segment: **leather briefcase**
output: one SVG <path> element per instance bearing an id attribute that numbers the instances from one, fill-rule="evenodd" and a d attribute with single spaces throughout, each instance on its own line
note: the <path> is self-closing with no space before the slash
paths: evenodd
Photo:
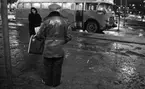
<path id="1" fill-rule="evenodd" d="M 42 40 L 39 39 L 39 41 L 33 34 L 30 38 L 28 48 L 28 53 L 33 54 L 40 54 L 40 56 L 43 52 L 44 48 L 44 40 L 40 39 Z"/>

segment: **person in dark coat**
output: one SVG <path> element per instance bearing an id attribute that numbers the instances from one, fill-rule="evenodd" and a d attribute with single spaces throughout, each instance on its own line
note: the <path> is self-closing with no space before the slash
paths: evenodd
<path id="1" fill-rule="evenodd" d="M 44 81 L 46 85 L 50 86 L 55 87 L 59 85 L 60 85 L 61 77 L 61 71 L 64 57 L 65 53 L 64 55 L 63 45 L 67 43 L 70 39 L 71 41 L 71 37 L 67 35 L 68 25 L 66 19 L 62 17 L 58 11 L 52 11 L 48 16 L 46 20 L 42 22 L 42 23 L 38 32 L 35 37 L 38 39 L 45 40 L 43 56 L 44 58 L 43 62 L 44 62 L 45 77 L 44 75 L 43 80 Z"/>
<path id="2" fill-rule="evenodd" d="M 28 17 L 29 23 L 29 32 L 30 36 L 33 35 L 35 35 L 35 27 L 39 27 L 41 23 L 42 19 L 36 8 L 32 7 L 30 11 L 30 13 Z"/>
<path id="3" fill-rule="evenodd" d="M 81 24 L 83 20 L 81 19 L 83 18 L 80 11 L 78 9 L 76 12 L 75 22 L 76 20 L 76 26 L 77 28 L 81 28 Z"/>

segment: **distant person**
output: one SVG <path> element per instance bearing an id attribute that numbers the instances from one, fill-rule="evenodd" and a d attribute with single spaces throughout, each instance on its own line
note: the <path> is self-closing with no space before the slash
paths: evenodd
<path id="1" fill-rule="evenodd" d="M 142 22 L 144 19 L 144 15 L 141 16 Z"/>
<path id="2" fill-rule="evenodd" d="M 82 18 L 81 12 L 78 10 L 76 12 L 75 22 L 76 20 L 76 26 L 77 28 L 81 28 Z"/>
<path id="3" fill-rule="evenodd" d="M 36 8 L 32 7 L 31 8 L 28 18 L 29 22 L 29 35 L 32 36 L 30 35 L 35 35 L 35 27 L 39 27 L 41 23 L 42 19 Z"/>
<path id="4" fill-rule="evenodd" d="M 63 61 L 65 56 L 63 48 L 63 45 L 69 41 L 70 39 L 68 38 L 70 38 L 67 33 L 68 29 L 68 24 L 65 17 L 64 19 L 58 11 L 52 11 L 42 23 L 38 32 L 35 37 L 38 39 L 43 39 L 45 40 L 44 49 L 43 55 L 44 59 L 43 61 L 44 65 L 45 74 L 43 78 L 43 83 L 44 83 L 49 86 L 55 87 L 59 85 L 60 85 L 61 81 L 61 73 Z"/>

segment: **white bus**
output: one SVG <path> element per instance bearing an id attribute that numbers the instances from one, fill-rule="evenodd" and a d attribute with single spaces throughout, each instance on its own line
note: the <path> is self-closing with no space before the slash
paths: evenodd
<path id="1" fill-rule="evenodd" d="M 108 27 L 112 27 L 117 22 L 114 19 L 115 17 L 113 8 L 114 4 L 113 0 L 19 0 L 17 1 L 16 16 L 16 20 L 27 21 L 28 21 L 28 16 L 31 7 L 36 7 L 42 18 L 44 18 L 50 13 L 49 8 L 48 10 L 49 5 L 54 4 L 54 3 L 60 5 L 62 7 L 61 11 L 61 15 L 62 13 L 64 17 L 68 18 L 69 22 L 71 23 L 77 21 L 75 20 L 76 16 L 76 11 L 80 11 L 82 13 L 83 11 L 83 29 L 87 30 L 89 32 L 93 32 L 93 33 L 104 30 Z"/>

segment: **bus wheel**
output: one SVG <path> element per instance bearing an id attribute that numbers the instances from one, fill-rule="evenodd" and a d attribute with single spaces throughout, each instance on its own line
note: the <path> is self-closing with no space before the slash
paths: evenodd
<path id="1" fill-rule="evenodd" d="M 95 33 L 99 31 L 99 26 L 97 22 L 93 21 L 88 21 L 86 24 L 86 30 L 91 33 Z"/>

